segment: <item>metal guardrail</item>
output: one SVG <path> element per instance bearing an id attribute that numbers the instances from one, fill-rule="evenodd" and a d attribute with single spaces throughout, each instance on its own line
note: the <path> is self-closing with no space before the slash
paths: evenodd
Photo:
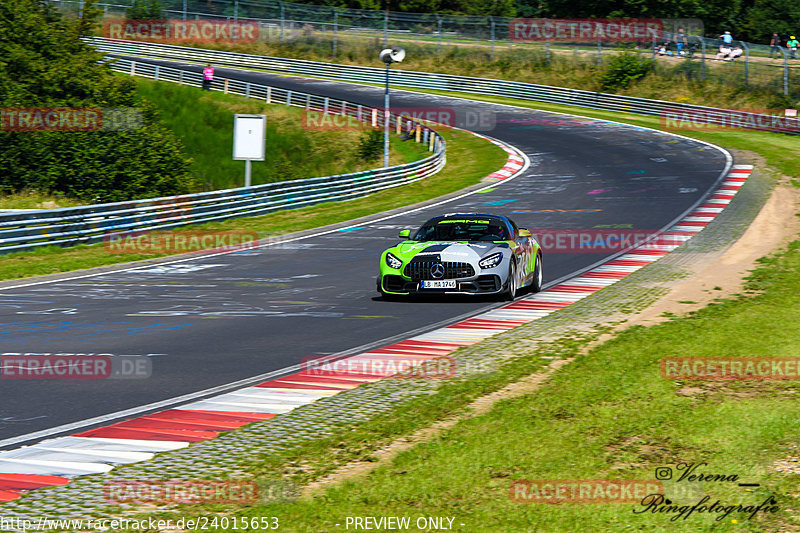
<path id="1" fill-rule="evenodd" d="M 278 182 L 255 186 L 168 197 L 55 209 L 0 214 L 0 253 L 16 252 L 51 245 L 71 245 L 98 242 L 113 235 L 126 232 L 172 228 L 192 224 L 218 221 L 236 217 L 268 214 L 278 210 L 300 208 L 324 202 L 347 200 L 368 195 L 378 191 L 414 182 L 436 173 L 444 166 L 446 159 L 446 146 L 443 138 L 433 130 L 407 118 L 389 115 L 390 125 L 394 124 L 396 130 L 404 130 L 428 145 L 433 154 L 413 163 L 340 175 Z M 358 120 L 371 121 L 374 126 L 383 125 L 384 113 L 377 109 L 327 97 L 233 80 L 215 80 L 214 89 L 275 103 L 317 109 L 325 112 L 351 116 Z M 202 74 L 170 68 L 119 60 L 112 66 L 115 70 L 159 80 L 201 85 Z"/>
<path id="2" fill-rule="evenodd" d="M 718 108 L 581 90 L 506 80 L 478 78 L 445 74 L 403 70 L 398 68 L 392 71 L 392 82 L 395 86 L 506 97 L 634 114 L 666 117 L 670 114 L 688 113 L 690 117 L 700 114 L 711 124 L 730 125 L 731 111 Z M 236 68 L 252 69 L 339 81 L 383 84 L 384 70 L 379 68 L 337 64 L 304 60 L 244 54 L 199 48 L 133 41 L 123 41 L 101 38 L 87 38 L 97 49 L 110 55 L 132 56 L 144 58 L 212 64 Z M 758 120 L 763 119 L 768 124 L 776 118 L 771 115 L 753 114 L 754 123 L 743 122 L 740 128 L 798 133 L 796 126 L 792 131 L 780 128 L 771 130 Z"/>

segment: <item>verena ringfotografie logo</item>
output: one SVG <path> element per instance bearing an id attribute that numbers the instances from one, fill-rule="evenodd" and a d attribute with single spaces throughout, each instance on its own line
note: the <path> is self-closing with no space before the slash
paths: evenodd
<path id="1" fill-rule="evenodd" d="M 244 505 L 257 503 L 259 496 L 259 485 L 254 481 L 236 481 L 184 480 L 150 481 L 122 480 L 107 482 L 104 486 L 104 494 L 106 502 L 116 504 L 233 504 Z"/>
<path id="2" fill-rule="evenodd" d="M 744 381 L 779 380 L 800 380 L 800 357 L 679 357 L 675 358 L 665 358 L 660 361 L 661 376 L 666 379 L 675 380 Z"/>
<path id="3" fill-rule="evenodd" d="M 213 250 L 218 251 L 233 251 L 258 249 L 258 236 L 256 232 L 241 230 L 230 230 L 228 231 L 200 231 L 126 232 L 107 235 L 104 238 L 104 245 L 107 252 L 114 254 L 190 253 Z"/>
<path id="4" fill-rule="evenodd" d="M 257 41 L 259 33 L 259 26 L 257 21 L 245 20 L 229 21 L 197 19 L 199 20 L 109 20 L 104 23 L 104 36 L 108 38 L 130 40 L 156 42 L 227 42 L 234 43 L 253 42 Z"/>
<path id="5" fill-rule="evenodd" d="M 650 41 L 660 38 L 664 31 L 664 22 L 659 19 L 562 19 L 519 18 L 510 21 L 509 34 L 512 41 L 523 42 L 556 41 L 579 42 L 617 42 Z"/>
<path id="6" fill-rule="evenodd" d="M 0 131 L 50 131 L 73 132 L 108 131 L 131 131 L 140 129 L 143 125 L 143 115 L 140 108 L 77 108 L 55 107 L 39 107 L 35 108 L 0 108 Z"/>
<path id="7" fill-rule="evenodd" d="M 126 356 L 100 355 L 59 355 L 37 354 L 5 354 L 0 355 L 0 379 L 30 380 L 35 379 L 145 379 L 150 377 L 152 373 L 152 364 L 149 357 L 136 355 Z"/>
<path id="8" fill-rule="evenodd" d="M 640 502 L 649 495 L 656 494 L 663 494 L 663 487 L 660 481 L 646 480 L 618 480 L 585 479 L 581 480 L 521 480 L 512 482 L 509 491 L 509 495 L 512 501 L 523 503 L 587 503 L 591 502 L 624 503 Z"/>
<path id="9" fill-rule="evenodd" d="M 725 110 L 721 109 L 681 109 L 663 109 L 660 114 L 660 120 L 662 128 L 670 132 L 693 131 L 734 131 L 751 130 L 795 134 L 800 133 L 800 124 L 797 116 L 785 116 L 785 110 L 755 109 Z"/>

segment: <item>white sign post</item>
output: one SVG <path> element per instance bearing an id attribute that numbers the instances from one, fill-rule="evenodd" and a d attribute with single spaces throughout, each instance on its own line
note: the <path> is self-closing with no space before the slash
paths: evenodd
<path id="1" fill-rule="evenodd" d="M 251 186 L 251 161 L 261 161 L 265 160 L 266 115 L 258 115 L 236 114 L 234 118 L 233 155 L 233 160 L 245 160 L 246 164 L 245 169 L 245 187 Z"/>

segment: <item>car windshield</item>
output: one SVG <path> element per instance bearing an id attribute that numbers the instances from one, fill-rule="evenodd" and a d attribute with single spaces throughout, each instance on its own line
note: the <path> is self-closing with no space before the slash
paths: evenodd
<path id="1" fill-rule="evenodd" d="M 423 225 L 414 236 L 414 240 L 421 242 L 438 241 L 500 241 L 508 239 L 508 233 L 502 224 L 498 220 L 482 219 L 468 219 L 444 219 L 436 221 L 431 221 Z"/>

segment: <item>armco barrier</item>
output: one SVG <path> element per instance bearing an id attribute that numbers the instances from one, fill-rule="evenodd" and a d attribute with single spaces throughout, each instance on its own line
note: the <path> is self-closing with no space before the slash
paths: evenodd
<path id="1" fill-rule="evenodd" d="M 505 97 L 643 115 L 662 116 L 666 113 L 685 112 L 692 116 L 701 113 L 708 123 L 728 125 L 731 114 L 730 110 L 680 103 L 512 81 L 480 78 L 395 69 L 392 73 L 392 84 L 398 86 Z M 123 41 L 101 38 L 86 38 L 99 50 L 111 55 L 201 63 L 208 63 L 235 68 L 254 69 L 339 81 L 376 83 L 381 84 L 384 80 L 384 71 L 380 68 L 367 67 L 245 54 L 198 48 L 132 41 Z M 759 124 L 744 124 L 739 127 L 761 130 L 766 129 Z M 769 124 L 773 116 L 753 114 L 755 118 L 763 117 Z"/>
<path id="2" fill-rule="evenodd" d="M 446 159 L 445 141 L 438 133 L 409 119 L 390 115 L 390 123 L 397 127 L 397 120 L 401 121 L 400 127 L 406 131 L 420 131 L 420 142 L 426 142 L 433 154 L 413 163 L 340 175 L 279 182 L 256 186 L 169 197 L 57 209 L 20 212 L 0 214 L 0 253 L 28 250 L 49 245 L 69 245 L 97 242 L 108 236 L 121 232 L 162 229 L 245 216 L 262 215 L 278 210 L 304 207 L 323 202 L 347 200 L 416 181 L 436 173 L 444 166 Z M 352 116 L 361 121 L 371 121 L 373 125 L 383 125 L 384 113 L 380 110 L 322 96 L 232 80 L 216 80 L 212 88 L 274 103 L 322 110 L 326 112 Z M 202 76 L 197 73 L 121 60 L 112 65 L 115 70 L 155 79 L 200 85 Z"/>

